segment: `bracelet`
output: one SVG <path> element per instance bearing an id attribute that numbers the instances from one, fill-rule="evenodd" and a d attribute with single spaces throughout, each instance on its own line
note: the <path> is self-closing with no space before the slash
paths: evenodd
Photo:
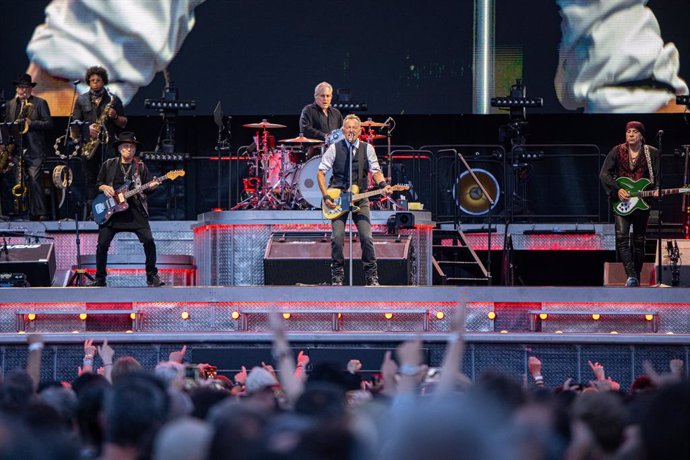
<path id="1" fill-rule="evenodd" d="M 532 377 L 534 378 L 535 382 L 543 382 L 544 380 L 543 376 L 541 375 L 536 375 Z"/>
<path id="2" fill-rule="evenodd" d="M 44 344 L 41 342 L 35 342 L 28 345 L 28 351 L 33 351 L 40 350 L 44 348 Z"/>
<path id="3" fill-rule="evenodd" d="M 323 196 L 323 200 L 326 201 L 328 200 L 333 201 L 333 198 L 329 195 L 328 194 L 324 194 Z"/>
<path id="4" fill-rule="evenodd" d="M 420 369 L 421 368 L 417 365 L 407 364 L 402 364 L 399 368 L 399 373 L 404 376 L 414 376 L 418 374 Z"/>
<path id="5" fill-rule="evenodd" d="M 92 359 L 94 358 L 94 354 L 85 354 L 84 359 Z"/>

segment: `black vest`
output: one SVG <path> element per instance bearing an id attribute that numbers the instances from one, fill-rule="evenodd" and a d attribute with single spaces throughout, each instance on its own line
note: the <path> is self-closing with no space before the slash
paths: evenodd
<path id="1" fill-rule="evenodd" d="M 333 173 L 330 186 L 336 188 L 344 190 L 348 188 L 349 181 L 348 168 L 351 163 L 352 178 L 352 182 L 358 185 L 360 192 L 366 191 L 368 180 L 369 164 L 366 152 L 368 145 L 360 140 L 356 155 L 352 155 L 350 150 L 352 147 L 346 140 L 335 144 L 335 157 L 332 169 Z M 363 162 L 362 177 L 357 177 L 359 170 L 359 165 L 358 160 L 361 156 Z"/>

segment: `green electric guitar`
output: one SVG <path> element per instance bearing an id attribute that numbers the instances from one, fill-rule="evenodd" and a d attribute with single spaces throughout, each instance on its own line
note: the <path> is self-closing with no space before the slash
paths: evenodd
<path id="1" fill-rule="evenodd" d="M 642 198 L 653 197 L 656 191 L 655 189 L 645 190 L 651 183 L 650 179 L 643 178 L 636 181 L 626 177 L 620 177 L 616 179 L 617 185 L 630 193 L 630 199 L 622 201 L 616 196 L 613 201 L 613 209 L 616 214 L 623 216 L 629 215 L 636 210 L 647 210 L 651 207 Z M 690 193 L 690 188 L 685 187 L 681 188 L 665 189 L 659 191 L 659 195 L 664 196 L 666 195 Z"/>

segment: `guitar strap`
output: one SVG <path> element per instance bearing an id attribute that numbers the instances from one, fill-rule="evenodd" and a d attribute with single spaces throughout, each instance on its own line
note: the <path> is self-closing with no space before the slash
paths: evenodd
<path id="1" fill-rule="evenodd" d="M 644 146 L 645 155 L 651 183 L 655 184 L 653 165 L 651 161 L 651 156 L 650 152 L 649 147 L 646 143 Z"/>
<path id="2" fill-rule="evenodd" d="M 359 148 L 357 153 L 358 169 L 358 186 L 363 181 L 364 159 L 364 151 L 366 150 L 366 146 L 363 147 L 365 148 L 361 148 L 364 144 L 360 143 L 360 148 Z M 362 192 L 361 189 L 360 192 Z"/>

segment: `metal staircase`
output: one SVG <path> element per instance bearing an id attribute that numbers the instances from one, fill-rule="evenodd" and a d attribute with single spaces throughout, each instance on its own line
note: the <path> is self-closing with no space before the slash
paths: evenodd
<path id="1" fill-rule="evenodd" d="M 467 244 L 467 240 L 462 230 L 455 230 L 433 229 L 433 256 L 432 260 L 433 268 L 433 285 L 489 285 L 489 273 L 473 249 Z"/>

